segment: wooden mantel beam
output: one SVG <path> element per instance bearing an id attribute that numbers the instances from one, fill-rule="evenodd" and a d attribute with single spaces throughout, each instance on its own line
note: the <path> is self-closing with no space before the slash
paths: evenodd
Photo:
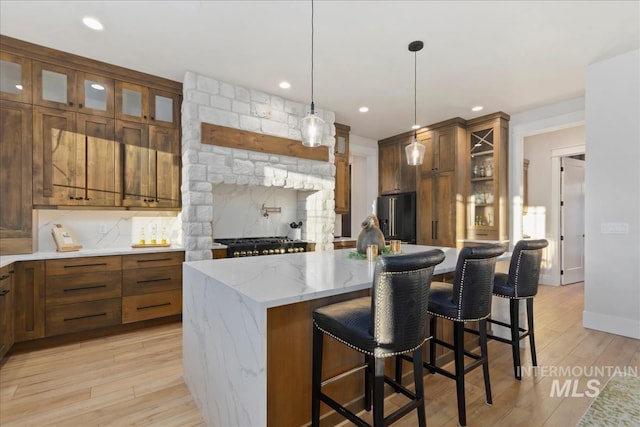
<path id="1" fill-rule="evenodd" d="M 241 149 L 258 152 L 273 154 L 326 162 L 329 161 L 329 147 L 325 146 L 316 147 L 312 148 L 303 146 L 300 141 L 291 139 L 268 135 L 206 123 L 202 123 L 201 130 L 201 143 L 206 144 Z"/>

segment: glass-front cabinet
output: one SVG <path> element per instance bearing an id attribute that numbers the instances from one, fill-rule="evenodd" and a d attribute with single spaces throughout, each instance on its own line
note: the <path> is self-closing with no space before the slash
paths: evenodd
<path id="1" fill-rule="evenodd" d="M 176 127 L 180 124 L 178 123 L 179 113 L 179 95 L 158 90 L 126 82 L 117 82 L 116 87 L 116 117 L 123 120 L 146 123 L 163 126 Z"/>
<path id="2" fill-rule="evenodd" d="M 470 179 L 467 198 L 467 238 L 482 240 L 507 240 L 508 215 L 507 186 L 508 181 L 507 170 L 507 154 L 508 116 L 503 113 L 497 113 L 490 116 L 474 120 L 475 124 L 468 126 L 467 131 L 469 147 L 469 172 Z"/>
<path id="3" fill-rule="evenodd" d="M 41 106 L 68 110 L 90 114 L 113 117 L 114 113 L 114 80 L 105 77 L 78 71 L 56 65 L 35 61 L 33 61 L 33 83 L 34 87 L 33 104 Z"/>
<path id="4" fill-rule="evenodd" d="M 0 54 L 0 99 L 8 100 L 25 103 L 31 103 L 31 93 L 32 89 L 31 76 L 31 60 L 2 51 Z"/>

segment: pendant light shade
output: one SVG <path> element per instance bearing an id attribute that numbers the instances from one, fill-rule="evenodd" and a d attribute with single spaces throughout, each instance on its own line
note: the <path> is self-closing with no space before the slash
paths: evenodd
<path id="1" fill-rule="evenodd" d="M 309 147 L 316 147 L 321 145 L 323 137 L 324 127 L 324 120 L 323 120 L 315 114 L 313 95 L 313 85 L 314 75 L 313 71 L 314 61 L 314 15 L 313 0 L 311 0 L 311 106 L 310 113 L 304 118 L 301 121 L 302 145 Z"/>
<path id="2" fill-rule="evenodd" d="M 424 160 L 425 146 L 417 140 L 417 128 L 419 127 L 417 124 L 417 51 L 420 51 L 423 47 L 423 41 L 413 41 L 408 46 L 409 51 L 414 53 L 414 131 L 414 137 L 412 143 L 406 146 L 405 149 L 408 165 L 418 166 L 422 164 Z"/>

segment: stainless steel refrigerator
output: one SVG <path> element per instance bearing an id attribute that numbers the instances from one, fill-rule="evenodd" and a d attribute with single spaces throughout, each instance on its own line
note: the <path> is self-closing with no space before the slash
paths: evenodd
<path id="1" fill-rule="evenodd" d="M 416 244 L 416 192 L 411 192 L 392 195 L 386 195 L 378 197 L 377 202 L 377 216 L 379 220 L 381 229 L 384 235 L 386 240 L 393 239 L 401 240 L 402 242 Z"/>

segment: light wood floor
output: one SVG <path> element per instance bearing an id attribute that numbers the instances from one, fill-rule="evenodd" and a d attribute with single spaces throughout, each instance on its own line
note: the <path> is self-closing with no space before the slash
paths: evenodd
<path id="1" fill-rule="evenodd" d="M 181 323 L 174 323 L 109 337 L 25 353 L 12 354 L 0 370 L 0 423 L 3 427 L 24 426 L 59 426 L 70 427 L 101 426 L 200 426 L 204 424 L 182 379 Z M 506 344 L 491 342 L 489 348 L 494 406 L 485 405 L 481 370 L 477 369 L 466 376 L 467 416 L 469 426 L 574 426 L 592 401 L 589 397 L 550 397 L 552 381 L 558 377 L 525 376 L 519 383 L 512 376 L 510 349 Z M 587 367 L 592 366 L 640 366 L 640 341 L 582 328 L 583 284 L 562 287 L 541 286 L 535 301 L 536 338 L 539 366 Z M 457 425 L 455 386 L 453 381 L 439 375 L 425 376 L 427 422 L 430 427 Z M 410 414 L 395 424 L 399 427 L 413 427 L 418 423 L 415 414 Z M 391 409 L 404 402 L 401 396 L 395 395 L 387 399 L 386 406 Z M 524 366 L 531 365 L 527 347 L 522 353 Z M 585 391 L 588 378 L 581 377 L 579 391 Z"/>

